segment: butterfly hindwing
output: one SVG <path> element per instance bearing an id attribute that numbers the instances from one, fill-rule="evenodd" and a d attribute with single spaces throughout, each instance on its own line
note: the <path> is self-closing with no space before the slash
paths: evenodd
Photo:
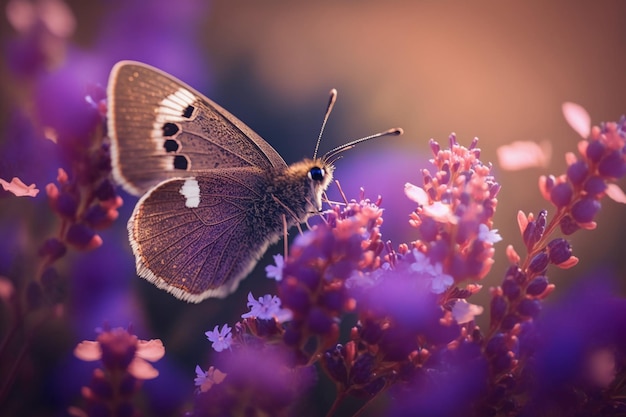
<path id="1" fill-rule="evenodd" d="M 235 169 L 209 172 L 195 177 L 170 179 L 153 188 L 139 201 L 128 224 L 130 239 L 136 257 L 138 274 L 183 300 L 197 302 L 208 297 L 223 297 L 234 291 L 240 280 L 247 275 L 269 244 L 278 240 L 282 230 L 278 221 L 272 229 L 255 227 L 255 207 L 266 187 L 263 176 L 255 169 Z"/>
<path id="2" fill-rule="evenodd" d="M 196 175 L 207 170 L 238 167 L 279 168 L 287 167 L 285 162 L 271 146 L 233 115 L 186 84 L 159 70 L 142 63 L 123 60 L 112 69 L 108 86 L 108 131 L 112 145 L 113 172 L 117 181 L 133 194 L 141 195 L 157 184 L 168 179 Z"/>

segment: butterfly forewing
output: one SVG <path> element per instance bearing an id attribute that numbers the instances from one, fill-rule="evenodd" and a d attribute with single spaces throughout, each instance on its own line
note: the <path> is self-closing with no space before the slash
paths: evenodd
<path id="1" fill-rule="evenodd" d="M 285 162 L 272 147 L 237 118 L 186 84 L 159 70 L 139 62 L 123 61 L 115 65 L 110 76 L 108 90 L 108 129 L 112 144 L 112 154 L 115 178 L 128 191 L 136 195 L 142 195 L 152 187 L 167 179 L 193 176 L 208 170 L 238 167 L 257 167 L 261 169 L 286 167 Z"/>
<path id="2" fill-rule="evenodd" d="M 155 187 L 139 201 L 129 223 L 129 233 L 136 258 L 138 273 L 156 285 L 187 301 L 197 302 L 208 297 L 224 297 L 234 290 L 240 281 L 252 268 L 269 244 L 277 240 L 281 232 L 279 221 L 271 229 L 255 227 L 255 203 L 261 199 L 266 184 L 263 173 L 256 168 L 246 169 L 228 169 L 212 171 L 195 177 L 170 179 Z"/>

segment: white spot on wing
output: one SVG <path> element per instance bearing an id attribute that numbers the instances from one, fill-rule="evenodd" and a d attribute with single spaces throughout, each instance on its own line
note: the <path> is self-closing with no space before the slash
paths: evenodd
<path id="1" fill-rule="evenodd" d="M 199 206 L 200 200 L 200 190 L 198 182 L 195 178 L 185 180 L 179 192 L 186 198 L 185 204 L 187 208 L 195 208 Z"/>

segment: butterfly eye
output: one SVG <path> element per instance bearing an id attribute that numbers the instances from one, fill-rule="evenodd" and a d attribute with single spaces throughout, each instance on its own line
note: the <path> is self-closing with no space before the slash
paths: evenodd
<path id="1" fill-rule="evenodd" d="M 309 179 L 310 179 L 314 181 L 321 181 L 325 178 L 324 177 L 325 174 L 323 169 L 318 167 L 314 167 L 309 170 L 308 175 Z"/>

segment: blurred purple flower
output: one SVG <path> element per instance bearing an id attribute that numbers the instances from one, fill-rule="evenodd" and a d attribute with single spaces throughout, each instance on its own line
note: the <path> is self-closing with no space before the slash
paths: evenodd
<path id="1" fill-rule="evenodd" d="M 265 349 L 260 353 L 257 349 L 243 348 L 217 355 L 215 368 L 226 374 L 221 383 L 212 385 L 207 392 L 199 392 L 195 399 L 194 410 L 189 414 L 195 417 L 206 416 L 214 416 L 219 417 L 237 415 L 239 410 L 245 409 L 248 415 L 266 415 L 270 416 L 293 415 L 294 407 L 314 380 L 314 368 L 309 366 L 294 368 L 290 367 L 286 355 Z M 212 377 L 215 378 L 215 370 Z"/>
<path id="2" fill-rule="evenodd" d="M 565 415 L 586 410 L 587 415 L 600 415 L 600 408 L 618 406 L 623 408 L 626 404 L 618 400 L 619 396 L 612 398 L 602 397 L 600 406 L 592 395 L 594 391 L 610 388 L 617 369 L 617 361 L 623 361 L 626 355 L 626 300 L 616 296 L 615 284 L 607 271 L 600 270 L 576 283 L 561 300 L 545 308 L 543 314 L 536 322 L 536 328 L 530 333 L 524 334 L 521 341 L 534 352 L 535 359 L 531 362 L 529 373 L 532 373 L 531 397 L 525 415 L 539 415 L 549 410 Z"/>
<path id="3" fill-rule="evenodd" d="M 479 344 L 466 342 L 453 349 L 443 349 L 430 358 L 426 364 L 412 376 L 410 381 L 406 384 L 398 385 L 393 388 L 394 400 L 390 402 L 390 408 L 387 417 L 428 416 L 447 417 L 472 415 L 472 411 L 476 406 L 476 402 L 484 393 L 487 386 L 488 366 L 481 353 Z M 487 415 L 478 411 L 474 415 L 482 416 Z"/>
<path id="4" fill-rule="evenodd" d="M 209 390 L 215 384 L 219 384 L 223 382 L 227 375 L 216 368 L 212 366 L 205 373 L 200 366 L 196 366 L 195 373 L 196 371 L 196 377 L 194 381 L 195 386 L 198 388 L 199 392 L 205 392 Z"/>

